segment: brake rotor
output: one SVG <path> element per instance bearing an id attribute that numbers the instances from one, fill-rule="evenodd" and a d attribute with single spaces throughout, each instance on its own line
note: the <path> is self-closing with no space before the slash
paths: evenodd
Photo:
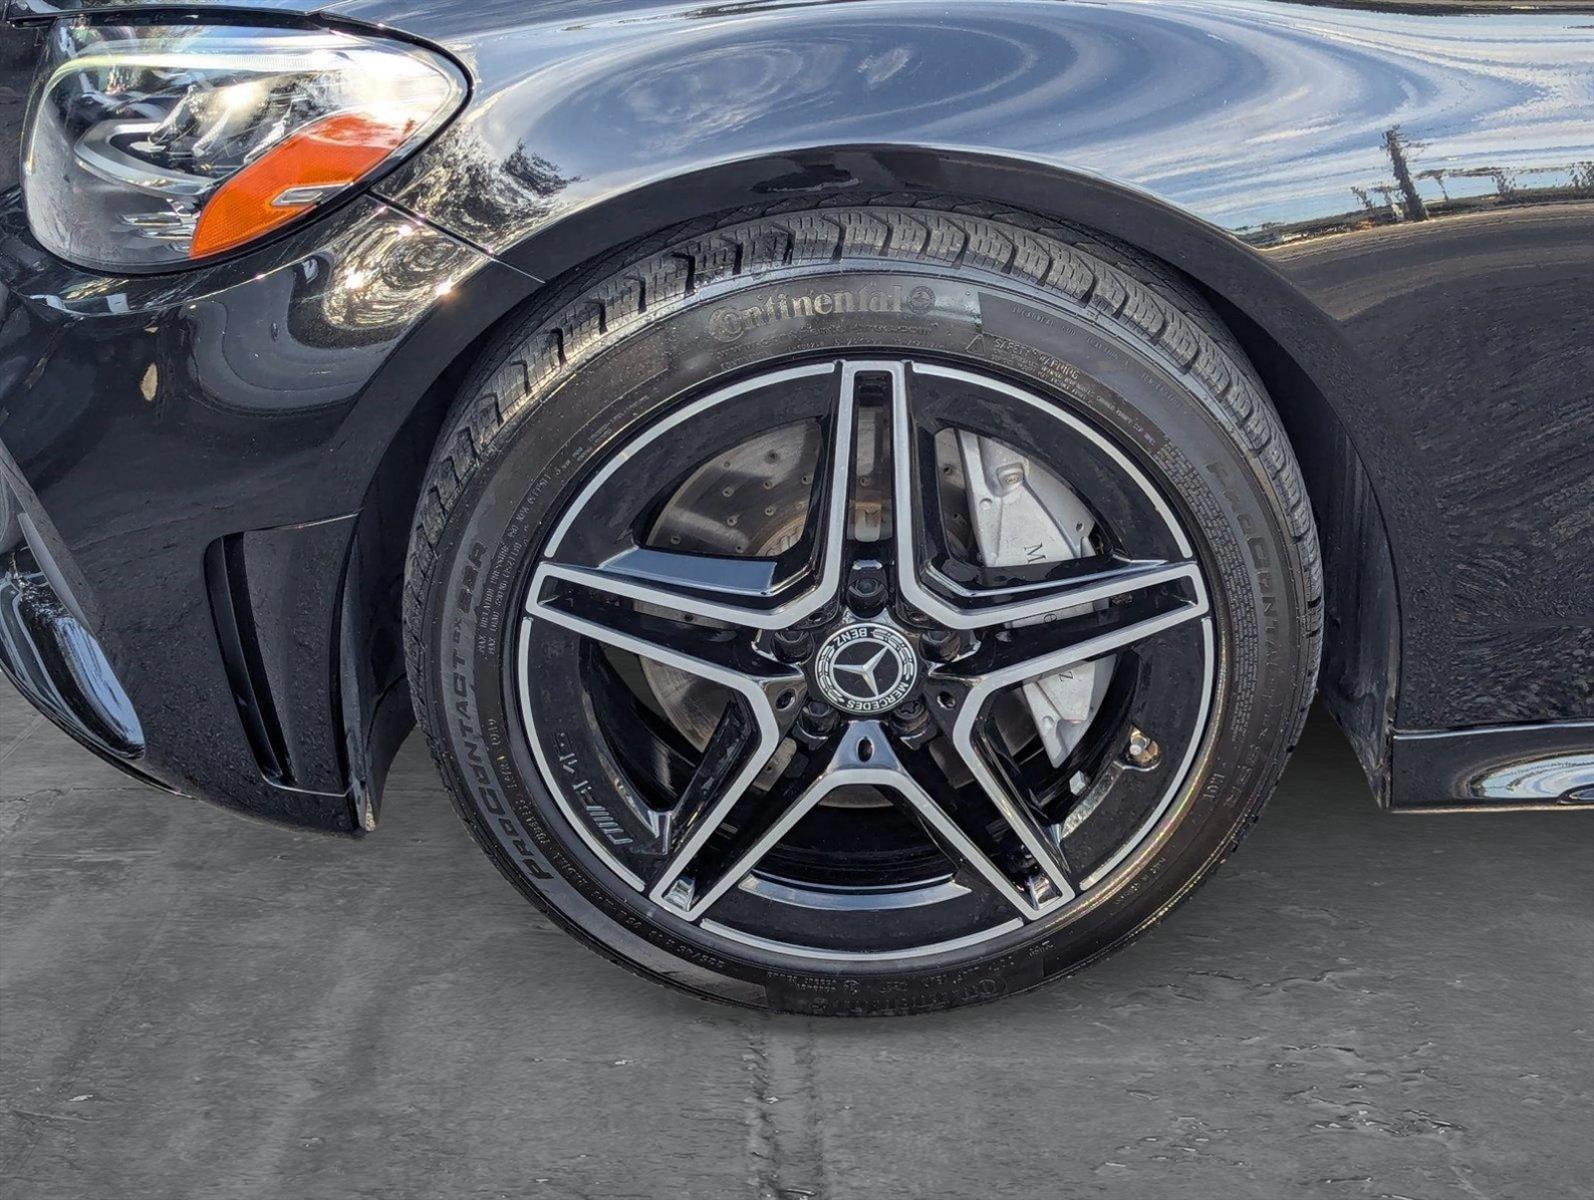
<path id="1" fill-rule="evenodd" d="M 791 547 L 802 535 L 820 448 L 820 430 L 808 421 L 761 434 L 700 467 L 682 483 L 659 512 L 647 542 L 660 549 L 743 557 L 772 557 Z M 727 693 L 698 677 L 644 657 L 638 663 L 660 711 L 697 751 L 704 750 L 723 712 Z M 785 745 L 760 775 L 760 783 L 778 777 L 789 762 L 794 748 Z"/>

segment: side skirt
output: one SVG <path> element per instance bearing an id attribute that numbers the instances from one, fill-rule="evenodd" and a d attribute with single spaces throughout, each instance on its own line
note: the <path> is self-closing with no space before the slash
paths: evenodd
<path id="1" fill-rule="evenodd" d="M 1389 809 L 1414 812 L 1594 809 L 1594 720 L 1476 728 L 1450 731 L 1396 731 L 1393 738 Z"/>

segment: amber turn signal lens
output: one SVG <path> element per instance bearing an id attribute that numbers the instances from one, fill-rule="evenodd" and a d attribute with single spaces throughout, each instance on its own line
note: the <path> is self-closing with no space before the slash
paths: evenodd
<path id="1" fill-rule="evenodd" d="M 29 227 L 44 248 L 78 266 L 113 273 L 155 271 L 207 263 L 312 217 L 423 145 L 464 104 L 469 84 L 457 66 L 434 50 L 371 33 L 190 21 L 104 24 L 85 16 L 52 25 L 24 133 L 21 180 Z"/>
<path id="2" fill-rule="evenodd" d="M 410 135 L 413 126 L 390 124 L 372 115 L 344 113 L 328 116 L 299 131 L 229 178 L 209 199 L 200 213 L 188 257 L 200 259 L 242 245 L 289 221 L 352 184 L 371 171 Z"/>

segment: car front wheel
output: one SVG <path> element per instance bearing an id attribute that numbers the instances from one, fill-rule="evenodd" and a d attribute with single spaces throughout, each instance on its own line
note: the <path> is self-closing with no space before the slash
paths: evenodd
<path id="1" fill-rule="evenodd" d="M 884 203 L 773 215 L 684 234 L 601 265 L 495 344 L 466 388 L 430 468 L 412 548 L 406 626 L 416 709 L 463 817 L 503 873 L 564 926 L 613 959 L 666 983 L 725 1000 L 788 1011 L 858 1014 L 943 1008 L 1011 993 L 1077 969 L 1155 923 L 1236 845 L 1274 786 L 1310 702 L 1318 654 L 1321 579 L 1306 492 L 1275 413 L 1238 346 L 1195 293 L 1164 268 L 1083 231 L 1028 219 Z"/>

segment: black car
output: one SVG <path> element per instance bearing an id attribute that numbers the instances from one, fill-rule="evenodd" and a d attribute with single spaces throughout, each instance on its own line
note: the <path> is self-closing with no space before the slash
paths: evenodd
<path id="1" fill-rule="evenodd" d="M 1566 4 L 871 0 L 703 4 L 668 0 L 259 0 L 254 5 L 8 0 L 0 74 L 0 662 L 19 690 L 86 746 L 145 782 L 282 824 L 354 836 L 377 830 L 386 767 L 416 719 L 468 828 L 507 878 L 564 927 L 622 965 L 689 991 L 758 1007 L 840 1014 L 925 1010 L 990 998 L 1078 970 L 1157 921 L 1235 848 L 1261 811 L 1319 693 L 1353 744 L 1380 805 L 1402 811 L 1594 807 L 1594 24 Z"/>

